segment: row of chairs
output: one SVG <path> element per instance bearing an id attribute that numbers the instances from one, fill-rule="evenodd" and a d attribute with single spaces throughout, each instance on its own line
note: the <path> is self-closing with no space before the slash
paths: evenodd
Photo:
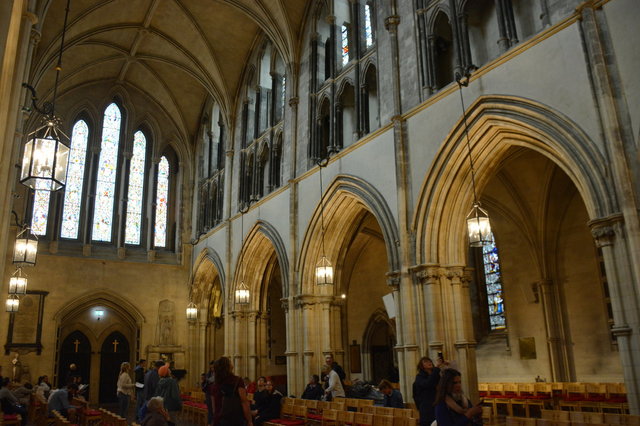
<path id="1" fill-rule="evenodd" d="M 21 415 L 17 414 L 4 414 L 1 410 L 0 412 L 0 425 L 3 426 L 17 426 L 21 424 L 22 419 Z"/>
<path id="2" fill-rule="evenodd" d="M 516 417 L 508 416 L 506 419 L 506 426 L 640 426 L 640 416 L 614 413 L 604 413 L 554 410 L 542 410 L 542 418 L 536 419 L 532 418 Z"/>
<path id="3" fill-rule="evenodd" d="M 513 416 L 519 408 L 525 417 L 531 417 L 530 408 L 536 407 L 540 410 L 553 408 L 560 409 L 601 412 L 610 411 L 621 413 L 628 413 L 628 406 L 624 384 L 616 383 L 603 384 L 587 383 L 484 383 L 479 385 L 479 392 L 485 404 L 493 408 L 493 414 L 497 416 L 502 411 L 500 407 L 505 407 L 506 415 Z"/>
<path id="4" fill-rule="evenodd" d="M 280 418 L 265 422 L 265 426 L 304 426 L 318 423 L 322 426 L 334 426 L 351 425 L 356 424 L 362 426 L 416 426 L 418 422 L 417 418 L 409 417 L 395 417 L 391 415 L 376 414 L 359 411 L 336 410 L 331 408 L 325 409 L 319 414 L 309 417 L 309 414 L 303 405 L 283 405 Z"/>

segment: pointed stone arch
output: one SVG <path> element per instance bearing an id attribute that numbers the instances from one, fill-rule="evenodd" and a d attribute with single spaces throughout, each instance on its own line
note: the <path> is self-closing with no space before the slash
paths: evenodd
<path id="1" fill-rule="evenodd" d="M 217 277 L 219 281 L 223 294 L 226 287 L 226 281 L 223 263 L 217 252 L 208 248 L 204 248 L 198 255 L 193 267 L 193 276 L 191 280 L 191 298 L 194 303 L 200 307 L 209 306 L 208 299 Z M 225 309 L 223 303 L 223 310 Z"/>
<path id="2" fill-rule="evenodd" d="M 618 209 L 614 193 L 608 189 L 606 174 L 606 160 L 596 146 L 581 128 L 567 117 L 545 105 L 520 98 L 504 96 L 486 96 L 478 99 L 469 108 L 467 114 L 471 150 L 476 172 L 476 182 L 480 192 L 507 151 L 514 146 L 529 148 L 549 158 L 565 172 L 578 188 L 591 219 L 601 218 L 616 213 Z M 437 155 L 422 187 L 413 222 L 416 232 L 416 260 L 418 264 L 464 264 L 466 259 L 466 226 L 464 220 L 472 205 L 473 196 L 463 120 L 459 119 Z"/>
<path id="3" fill-rule="evenodd" d="M 381 193 L 370 183 L 360 178 L 350 175 L 337 175 L 322 197 L 325 228 L 324 242 L 325 254 L 334 265 L 336 259 L 341 259 L 343 252 L 346 248 L 343 244 L 349 234 L 353 233 L 358 223 L 358 218 L 366 211 L 370 212 L 376 219 L 382 232 L 387 256 L 389 273 L 394 273 L 400 269 L 400 256 L 397 245 L 399 241 L 399 235 L 395 217 Z M 320 257 L 322 243 L 321 220 L 322 209 L 319 203 L 314 212 L 306 231 L 302 245 L 299 261 L 299 294 L 313 294 L 317 292 L 313 280 L 315 266 Z"/>

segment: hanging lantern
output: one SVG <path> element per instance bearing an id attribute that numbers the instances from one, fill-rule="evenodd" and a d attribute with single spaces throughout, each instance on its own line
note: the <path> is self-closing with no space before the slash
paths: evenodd
<path id="1" fill-rule="evenodd" d="M 190 302 L 187 307 L 186 310 L 186 316 L 188 321 L 194 321 L 197 319 L 198 313 L 198 307 L 192 302 Z"/>
<path id="2" fill-rule="evenodd" d="M 481 208 L 477 202 L 475 202 L 471 211 L 467 216 L 467 222 L 469 241 L 469 245 L 472 247 L 481 247 L 487 244 L 491 241 L 491 228 L 489 218 L 487 211 Z"/>
<path id="3" fill-rule="evenodd" d="M 27 278 L 22 276 L 20 267 L 14 274 L 10 279 L 9 284 L 9 288 L 8 293 L 11 295 L 26 294 L 27 282 L 28 282 Z"/>
<path id="4" fill-rule="evenodd" d="M 250 302 L 250 290 L 244 283 L 242 280 L 239 286 L 235 291 L 235 303 L 239 305 L 248 305 Z"/>
<path id="5" fill-rule="evenodd" d="M 14 295 L 11 295 L 7 298 L 6 303 L 6 310 L 7 312 L 14 313 L 18 311 L 19 307 L 19 301 L 18 296 Z"/>
<path id="6" fill-rule="evenodd" d="M 334 278 L 333 268 L 331 264 L 324 254 L 316 266 L 315 271 L 315 277 L 316 285 L 333 285 L 333 276 Z"/>
<path id="7" fill-rule="evenodd" d="M 35 266 L 36 262 L 38 244 L 38 240 L 36 236 L 30 232 L 30 227 L 26 227 L 17 235 L 14 250 L 13 263 L 22 266 Z"/>
<path id="8" fill-rule="evenodd" d="M 59 120 L 53 116 L 48 116 L 44 118 L 45 124 L 35 131 L 29 134 L 24 150 L 20 179 L 21 183 L 35 190 L 42 190 L 55 191 L 64 187 L 66 180 L 67 169 L 70 149 L 69 144 L 69 139 L 59 128 Z"/>

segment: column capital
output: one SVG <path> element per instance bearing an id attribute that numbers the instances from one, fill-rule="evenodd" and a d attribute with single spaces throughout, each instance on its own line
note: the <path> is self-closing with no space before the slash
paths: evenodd
<path id="1" fill-rule="evenodd" d="M 411 268 L 411 270 L 420 283 L 424 285 L 431 285 L 439 283 L 439 279 L 441 275 L 441 269 L 439 264 L 422 264 Z"/>
<path id="2" fill-rule="evenodd" d="M 288 102 L 289 106 L 293 108 L 299 104 L 299 98 L 297 97 L 291 97 Z"/>
<path id="3" fill-rule="evenodd" d="M 282 298 L 280 299 L 282 308 L 286 315 L 289 311 L 289 299 L 287 298 Z"/>
<path id="4" fill-rule="evenodd" d="M 590 228 L 597 247 L 600 248 L 613 245 L 615 239 L 616 233 L 620 231 L 620 228 L 624 222 L 624 219 L 621 213 L 617 213 L 607 217 L 595 219 L 589 222 L 588 225 Z"/>

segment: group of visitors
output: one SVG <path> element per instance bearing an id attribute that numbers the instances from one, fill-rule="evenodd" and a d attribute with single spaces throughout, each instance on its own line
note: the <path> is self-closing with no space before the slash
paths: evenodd
<path id="1" fill-rule="evenodd" d="M 135 384 L 131 379 L 130 372 L 131 368 L 128 362 L 122 362 L 117 388 L 119 407 L 119 416 L 127 418 L 129 403 L 132 398 L 136 398 L 136 419 L 144 426 L 165 426 L 177 424 L 177 416 L 182 408 L 182 401 L 180 397 L 180 391 L 177 380 L 171 375 L 170 363 L 163 361 L 157 361 L 153 363 L 152 368 L 146 371 L 147 360 L 140 359 L 134 370 Z"/>
<path id="2" fill-rule="evenodd" d="M 413 385 L 413 397 L 420 414 L 420 426 L 430 426 L 435 420 L 438 426 L 465 426 L 481 424 L 482 405 L 473 405 L 462 391 L 461 373 L 444 361 L 440 353 L 435 364 L 430 358 L 426 357 L 421 358 L 417 367 L 418 372 Z"/>

